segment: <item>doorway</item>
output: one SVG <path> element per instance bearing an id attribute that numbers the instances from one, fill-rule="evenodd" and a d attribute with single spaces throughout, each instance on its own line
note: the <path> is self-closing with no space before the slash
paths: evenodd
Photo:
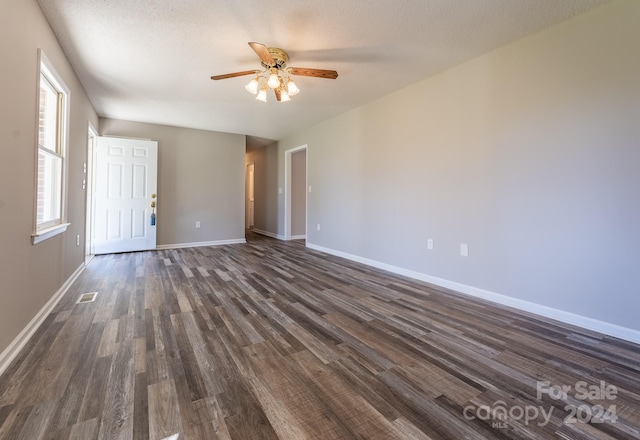
<path id="1" fill-rule="evenodd" d="M 285 240 L 300 239 L 306 239 L 307 223 L 307 162 L 307 144 L 285 151 Z"/>
<path id="2" fill-rule="evenodd" d="M 254 229 L 254 217 L 255 215 L 254 210 L 255 206 L 254 193 L 255 171 L 255 163 L 251 163 L 246 165 L 246 180 L 245 184 L 246 192 L 246 211 L 246 229 Z"/>

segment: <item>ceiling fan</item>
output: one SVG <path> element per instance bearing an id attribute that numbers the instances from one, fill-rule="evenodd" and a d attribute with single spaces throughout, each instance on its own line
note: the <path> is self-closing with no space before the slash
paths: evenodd
<path id="1" fill-rule="evenodd" d="M 287 67 L 287 63 L 289 59 L 287 52 L 280 48 L 272 47 L 268 47 L 263 44 L 254 42 L 248 42 L 249 46 L 253 49 L 260 58 L 263 70 L 250 70 L 220 75 L 211 76 L 211 80 L 219 80 L 254 74 L 255 78 L 250 81 L 245 87 L 246 90 L 253 94 L 257 95 L 255 99 L 266 102 L 268 88 L 274 91 L 277 101 L 289 101 L 291 96 L 296 95 L 300 91 L 291 77 L 292 75 L 307 76 L 319 78 L 334 79 L 338 78 L 338 72 L 331 70 L 291 67 Z"/>

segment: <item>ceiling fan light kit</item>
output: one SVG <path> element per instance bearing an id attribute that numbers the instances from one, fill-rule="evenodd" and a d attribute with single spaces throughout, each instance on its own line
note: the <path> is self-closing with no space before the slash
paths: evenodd
<path id="1" fill-rule="evenodd" d="M 289 59 L 287 52 L 280 48 L 268 47 L 260 43 L 250 42 L 250 46 L 260 58 L 264 70 L 252 70 L 220 75 L 212 76 L 211 80 L 218 80 L 253 74 L 256 75 L 244 88 L 250 93 L 256 95 L 256 100 L 267 102 L 267 93 L 268 89 L 273 89 L 278 102 L 286 102 L 291 100 L 291 97 L 298 94 L 300 90 L 291 77 L 293 75 L 307 76 L 330 79 L 336 79 L 338 75 L 337 71 L 330 70 L 286 67 Z"/>

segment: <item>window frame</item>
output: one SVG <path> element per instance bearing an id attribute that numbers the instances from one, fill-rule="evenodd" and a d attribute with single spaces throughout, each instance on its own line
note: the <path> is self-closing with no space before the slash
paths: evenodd
<path id="1" fill-rule="evenodd" d="M 70 107 L 70 91 L 42 49 L 38 49 L 38 69 L 36 89 L 36 126 L 35 145 L 34 208 L 32 241 L 34 245 L 54 236 L 65 232 L 69 224 L 66 220 L 67 174 L 67 160 Z M 60 160 L 60 173 L 56 180 L 59 192 L 59 214 L 56 219 L 43 222 L 38 222 L 39 176 L 39 158 L 41 152 Z M 56 106 L 56 129 L 55 148 L 51 149 L 40 145 L 40 113 L 42 82 L 43 76 L 58 95 Z"/>

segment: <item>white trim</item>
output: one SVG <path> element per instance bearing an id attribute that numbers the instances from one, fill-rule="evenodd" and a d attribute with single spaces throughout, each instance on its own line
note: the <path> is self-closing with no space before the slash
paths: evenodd
<path id="1" fill-rule="evenodd" d="M 70 223 L 63 223 L 49 228 L 40 230 L 32 235 L 32 244 L 34 245 L 46 240 L 54 236 L 65 232 Z"/>
<path id="2" fill-rule="evenodd" d="M 278 234 L 262 230 L 253 228 L 252 231 L 258 234 L 262 235 L 281 240 L 285 240 L 285 237 L 282 235 L 278 235 Z"/>
<path id="3" fill-rule="evenodd" d="M 565 323 L 573 325 L 635 343 L 640 343 L 640 331 L 561 310 L 535 303 L 463 284 L 373 260 L 324 247 L 307 242 L 306 247 L 315 250 L 340 257 L 397 274 L 405 276 L 458 292 L 506 306 L 511 307 Z"/>
<path id="4" fill-rule="evenodd" d="M 39 133 L 39 116 L 40 104 L 41 76 L 45 76 L 47 80 L 62 96 L 62 107 L 60 111 L 58 124 L 59 148 L 54 154 L 61 159 L 60 198 L 60 224 L 51 227 L 38 223 L 37 219 L 38 181 L 38 160 L 40 149 L 37 135 L 35 139 L 35 178 L 34 208 L 32 244 L 36 244 L 61 233 L 65 232 L 69 223 L 66 223 L 67 216 L 68 166 L 69 136 L 71 97 L 71 92 L 61 76 L 57 71 L 42 49 L 38 48 L 37 54 L 38 64 L 36 103 L 36 133 Z"/>
<path id="5" fill-rule="evenodd" d="M 0 355 L 0 375 L 2 375 L 23 348 L 27 343 L 70 287 L 86 267 L 83 262 L 76 270 L 47 302 L 20 333 L 15 338 Z"/>
<path id="6" fill-rule="evenodd" d="M 95 170 L 96 162 L 98 132 L 90 121 L 88 121 L 87 140 L 87 154 L 84 173 L 85 185 L 85 238 L 84 242 L 85 252 L 85 264 L 88 264 L 94 256 L 94 230 L 95 220 L 94 216 L 95 202 L 95 178 L 96 174 Z"/>
<path id="7" fill-rule="evenodd" d="M 182 243 L 178 244 L 158 245 L 156 246 L 156 250 L 178 249 L 183 248 L 200 247 L 213 246 L 235 244 L 242 244 L 246 243 L 246 239 L 242 238 L 243 239 L 235 239 L 223 240 L 204 242 Z"/>
<path id="8" fill-rule="evenodd" d="M 298 236 L 293 236 L 292 235 L 291 240 L 295 240 L 306 239 L 306 235 L 296 235 Z"/>

